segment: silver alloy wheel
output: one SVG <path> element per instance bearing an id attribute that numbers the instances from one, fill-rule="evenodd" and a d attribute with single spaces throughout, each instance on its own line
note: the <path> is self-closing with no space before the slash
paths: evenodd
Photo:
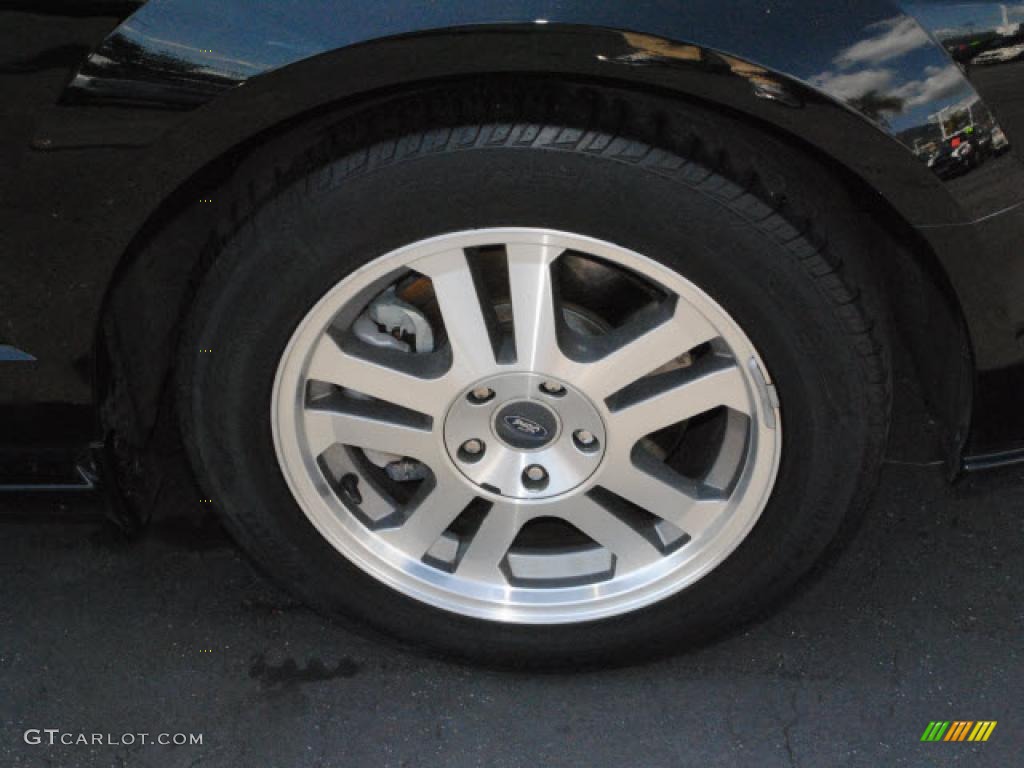
<path id="1" fill-rule="evenodd" d="M 333 547 L 368 574 L 413 598 L 462 615 L 504 622 L 544 624 L 580 622 L 621 614 L 658 601 L 695 582 L 724 560 L 751 531 L 772 492 L 781 453 L 781 423 L 777 399 L 765 366 L 747 336 L 724 310 L 698 287 L 657 262 L 607 242 L 551 230 L 514 228 L 457 232 L 418 242 L 375 259 L 331 288 L 301 321 L 282 356 L 273 388 L 272 432 L 282 472 L 302 511 Z M 430 284 L 442 328 L 431 331 L 446 342 L 422 355 L 402 351 L 393 343 L 368 344 L 353 333 L 372 301 L 411 275 Z M 578 255 L 645 285 L 655 298 L 617 326 L 584 325 L 560 299 L 554 264 Z M 504 333 L 479 274 L 480 249 L 498 250 L 508 271 Z M 708 444 L 697 474 L 688 473 L 676 457 L 687 442 Z M 382 334 L 398 332 L 377 324 Z"/>

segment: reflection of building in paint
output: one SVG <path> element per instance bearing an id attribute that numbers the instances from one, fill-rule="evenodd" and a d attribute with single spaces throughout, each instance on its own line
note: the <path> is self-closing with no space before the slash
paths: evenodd
<path id="1" fill-rule="evenodd" d="M 1009 50 L 1016 44 L 1024 43 L 1024 23 L 1010 20 L 1011 13 L 1019 17 L 1021 12 L 1020 7 L 1011 7 L 1001 3 L 999 17 L 990 17 L 987 21 L 977 25 L 973 23 L 964 24 L 958 29 L 944 29 L 937 32 L 945 48 L 957 62 L 985 64 L 998 63 L 1015 59 L 1021 53 Z"/>
<path id="2" fill-rule="evenodd" d="M 1006 4 L 1001 4 L 1002 24 L 996 28 L 998 34 L 1005 37 L 1019 35 L 1022 26 L 1020 23 L 1010 24 L 1008 9 Z"/>
<path id="3" fill-rule="evenodd" d="M 926 160 L 937 152 L 956 135 L 966 130 L 972 131 L 975 123 L 973 112 L 975 108 L 984 108 L 976 101 L 969 105 L 952 105 L 928 116 L 927 123 L 901 132 L 900 137 L 907 145 L 913 147 L 914 153 Z"/>
<path id="4" fill-rule="evenodd" d="M 938 124 L 941 132 L 942 141 L 954 141 L 962 135 L 972 135 L 975 131 L 976 121 L 974 111 L 976 110 L 988 112 L 977 101 L 966 106 L 953 106 L 947 107 L 934 114 L 929 115 L 929 122 Z"/>
<path id="5" fill-rule="evenodd" d="M 912 147 L 915 154 L 926 160 L 943 149 L 955 149 L 961 144 L 968 141 L 984 154 L 995 148 L 994 143 L 996 134 L 1002 134 L 991 113 L 981 101 L 976 99 L 966 104 L 950 105 L 928 116 L 928 123 L 900 133 L 900 137 L 907 145 Z"/>
<path id="6" fill-rule="evenodd" d="M 1008 141 L 989 110 L 980 100 L 975 99 L 968 102 L 948 106 L 928 116 L 927 124 L 914 127 L 898 134 L 902 141 L 913 149 L 914 154 L 941 178 L 948 179 L 964 174 L 984 163 L 986 159 L 1001 154 L 1009 147 Z"/>

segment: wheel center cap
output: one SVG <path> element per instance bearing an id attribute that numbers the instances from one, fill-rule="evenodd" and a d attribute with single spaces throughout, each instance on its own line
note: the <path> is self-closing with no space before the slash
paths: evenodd
<path id="1" fill-rule="evenodd" d="M 499 375 L 479 382 L 464 391 L 451 406 L 445 420 L 444 437 L 449 456 L 459 471 L 484 493 L 521 499 L 541 499 L 565 494 L 580 486 L 595 472 L 603 457 L 606 436 L 603 422 L 597 410 L 588 398 L 568 384 L 538 374 L 521 372 Z"/>
<path id="2" fill-rule="evenodd" d="M 510 447 L 521 450 L 538 450 L 555 440 L 559 431 L 559 423 L 557 415 L 552 409 L 540 402 L 533 400 L 523 400 L 512 402 L 498 409 L 494 419 L 493 430 L 497 437 Z"/>

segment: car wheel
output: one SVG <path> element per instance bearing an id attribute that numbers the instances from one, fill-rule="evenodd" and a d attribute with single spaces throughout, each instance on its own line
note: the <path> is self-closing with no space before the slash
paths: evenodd
<path id="1" fill-rule="evenodd" d="M 824 214 L 797 226 L 770 199 L 736 183 L 749 174 L 572 119 L 544 122 L 469 116 L 455 124 L 423 125 L 382 137 L 343 141 L 344 125 L 287 139 L 274 157 L 249 163 L 267 191 L 237 205 L 200 287 L 184 333 L 179 370 L 181 423 L 195 472 L 234 535 L 259 564 L 314 606 L 351 616 L 414 643 L 474 658 L 533 664 L 632 658 L 693 643 L 761 611 L 812 564 L 863 504 L 879 465 L 888 422 L 888 372 L 878 303 L 849 226 Z M 756 132 L 693 108 L 678 119 L 710 123 L 738 165 L 759 140 Z M 773 154 L 792 210 L 800 209 L 802 159 L 784 149 Z"/>

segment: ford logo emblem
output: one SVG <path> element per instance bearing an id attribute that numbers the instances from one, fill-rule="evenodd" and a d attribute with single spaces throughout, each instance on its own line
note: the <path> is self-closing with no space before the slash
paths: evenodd
<path id="1" fill-rule="evenodd" d="M 511 429 L 527 437 L 537 439 L 543 439 L 548 437 L 549 432 L 544 426 L 531 419 L 517 415 L 507 415 L 503 417 L 504 424 Z"/>

